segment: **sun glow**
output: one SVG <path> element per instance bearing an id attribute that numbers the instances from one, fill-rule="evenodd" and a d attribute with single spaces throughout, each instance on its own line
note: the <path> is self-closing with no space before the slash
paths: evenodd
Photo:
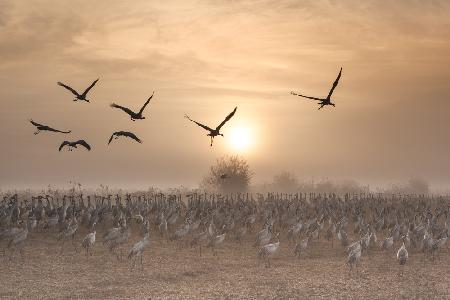
<path id="1" fill-rule="evenodd" d="M 251 132 L 249 128 L 244 126 L 237 126 L 233 128 L 232 128 L 230 132 L 230 137 L 229 142 L 231 147 L 236 150 L 240 152 L 248 151 L 251 146 L 252 142 L 251 137 Z"/>

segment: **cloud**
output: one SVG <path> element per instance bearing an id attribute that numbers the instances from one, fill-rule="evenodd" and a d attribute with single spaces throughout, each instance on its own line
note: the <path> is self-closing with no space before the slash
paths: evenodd
<path id="1" fill-rule="evenodd" d="M 232 106 L 239 105 L 239 118 L 245 118 L 261 131 L 261 145 L 250 158 L 257 171 L 275 174 L 294 163 L 306 174 L 339 175 L 347 165 L 349 175 L 381 179 L 386 173 L 406 177 L 411 170 L 423 170 L 442 179 L 450 174 L 437 170 L 437 166 L 450 167 L 441 150 L 450 146 L 443 136 L 433 131 L 435 127 L 450 129 L 439 114 L 450 109 L 446 101 L 449 95 L 450 5 L 448 1 L 399 0 L 395 1 L 333 1 L 329 0 L 301 1 L 217 1 L 100 1 L 74 0 L 69 2 L 48 0 L 0 2 L 0 99 L 3 105 L 0 137 L 12 140 L 2 148 L 2 153 L 17 154 L 15 159 L 0 158 L 0 178 L 18 182 L 24 172 L 30 172 L 26 180 L 30 182 L 47 162 L 51 167 L 46 180 L 65 175 L 61 167 L 72 169 L 74 176 L 84 177 L 83 161 L 88 158 L 90 177 L 118 178 L 120 172 L 127 177 L 168 181 L 172 178 L 194 182 L 217 156 L 228 151 L 219 141 L 216 152 L 204 147 L 202 134 L 186 126 L 182 117 L 185 112 L 196 112 L 207 121 L 213 122 Z M 22 122 L 32 115 L 57 124 L 63 124 L 95 141 L 103 141 L 113 128 L 130 126 L 129 122 L 108 109 L 108 105 L 114 98 L 137 108 L 154 88 L 158 93 L 148 122 L 137 124 L 136 129 L 145 142 L 137 153 L 121 164 L 111 166 L 110 161 L 120 159 L 120 151 L 104 154 L 103 149 L 71 160 L 59 156 L 56 163 L 52 161 L 55 141 L 33 139 L 33 147 L 29 147 L 29 125 Z M 325 95 L 340 66 L 344 67 L 342 81 L 336 92 L 337 109 L 318 114 L 313 104 L 288 96 L 292 88 L 313 95 Z M 66 101 L 67 95 L 56 87 L 56 80 L 65 80 L 76 86 L 83 86 L 97 76 L 102 77 L 90 106 L 76 106 Z M 34 155 L 38 155 L 40 162 L 30 166 L 27 162 L 33 161 Z M 83 122 L 76 119 L 81 113 Z"/>

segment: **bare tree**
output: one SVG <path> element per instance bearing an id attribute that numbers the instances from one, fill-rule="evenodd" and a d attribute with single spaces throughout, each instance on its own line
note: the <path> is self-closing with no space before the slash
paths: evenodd
<path id="1" fill-rule="evenodd" d="M 247 191 L 253 174 L 247 162 L 244 158 L 237 156 L 225 156 L 217 160 L 215 164 L 211 166 L 209 174 L 203 179 L 202 186 L 204 188 L 226 193 L 231 192 L 240 192 Z"/>
<path id="2" fill-rule="evenodd" d="M 411 178 L 408 182 L 407 188 L 409 193 L 418 194 L 428 194 L 429 192 L 429 185 L 427 181 L 425 179 L 421 178 Z"/>
<path id="3" fill-rule="evenodd" d="M 286 171 L 274 176 L 273 181 L 273 191 L 293 192 L 299 189 L 299 183 L 297 177 L 289 172 Z"/>

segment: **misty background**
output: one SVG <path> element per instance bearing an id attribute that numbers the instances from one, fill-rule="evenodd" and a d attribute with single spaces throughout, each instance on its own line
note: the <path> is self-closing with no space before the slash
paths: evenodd
<path id="1" fill-rule="evenodd" d="M 392 183 L 405 183 L 412 178 L 424 178 L 433 188 L 448 189 L 450 176 L 450 98 L 450 3 L 446 1 L 255 1 L 135 1 L 22 1 L 0 0 L 0 188 L 15 188 L 65 185 L 74 180 L 88 187 L 102 184 L 133 188 L 153 186 L 197 186 L 219 157 L 238 154 L 246 159 L 253 173 L 252 183 L 269 184 L 277 174 L 287 171 L 295 175 L 300 182 L 354 180 L 365 186 L 388 186 Z M 209 125 L 217 124 L 236 105 L 238 109 L 234 118 L 223 128 L 224 138 L 217 138 L 212 149 L 204 132 L 184 119 L 184 113 Z M 326 95 L 341 66 L 344 74 L 333 96 L 336 108 L 327 107 L 318 112 L 315 104 L 288 94 L 292 90 L 319 97 Z M 237 151 L 229 144 L 229 129 L 239 125 L 251 127 L 252 137 L 251 146 L 244 152 Z M 60 80 L 77 89 L 83 89 L 99 76 L 101 81 L 91 91 L 89 104 L 72 102 L 73 96 L 55 84 Z M 137 110 L 153 92 L 155 96 L 145 112 L 146 120 L 133 122 L 123 113 L 108 107 L 112 101 Z M 85 138 L 94 147 L 92 151 L 57 152 L 62 140 Z M 132 130 L 144 141 L 142 145 L 122 141 L 108 147 L 107 140 L 113 131 Z M 29 118 L 59 129 L 72 130 L 71 136 L 41 133 L 35 137 Z"/>

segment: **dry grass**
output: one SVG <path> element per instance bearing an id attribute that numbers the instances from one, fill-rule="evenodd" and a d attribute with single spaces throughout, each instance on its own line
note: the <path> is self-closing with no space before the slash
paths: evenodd
<path id="1" fill-rule="evenodd" d="M 32 233 L 27 243 L 24 262 L 17 256 L 10 261 L 6 259 L 1 265 L 0 280 L 1 284 L 0 299 L 256 299 L 360 299 L 364 297 L 371 299 L 450 299 L 450 265 L 449 250 L 445 249 L 435 261 L 425 260 L 422 254 L 411 253 L 403 277 L 398 275 L 398 266 L 395 255 L 398 244 L 389 252 L 374 251 L 369 255 L 364 255 L 358 270 L 350 274 L 345 264 L 345 253 L 340 246 L 331 247 L 327 241 L 315 242 L 301 259 L 294 258 L 292 253 L 294 245 L 281 240 L 280 250 L 273 258 L 271 268 L 265 268 L 263 264 L 257 266 L 256 251 L 247 240 L 242 248 L 233 241 L 226 240 L 219 250 L 219 255 L 215 258 L 206 248 L 203 257 L 199 257 L 195 250 L 187 248 L 178 251 L 175 245 L 154 237 L 144 255 L 144 270 L 136 269 L 131 272 L 129 260 L 118 262 L 102 244 L 100 233 L 94 249 L 94 255 L 87 261 L 80 248 L 78 254 L 67 243 L 65 253 L 60 256 L 57 241 L 46 233 Z M 126 250 L 140 238 L 134 235 Z M 79 246 L 84 233 L 78 235 L 77 240 Z"/>

